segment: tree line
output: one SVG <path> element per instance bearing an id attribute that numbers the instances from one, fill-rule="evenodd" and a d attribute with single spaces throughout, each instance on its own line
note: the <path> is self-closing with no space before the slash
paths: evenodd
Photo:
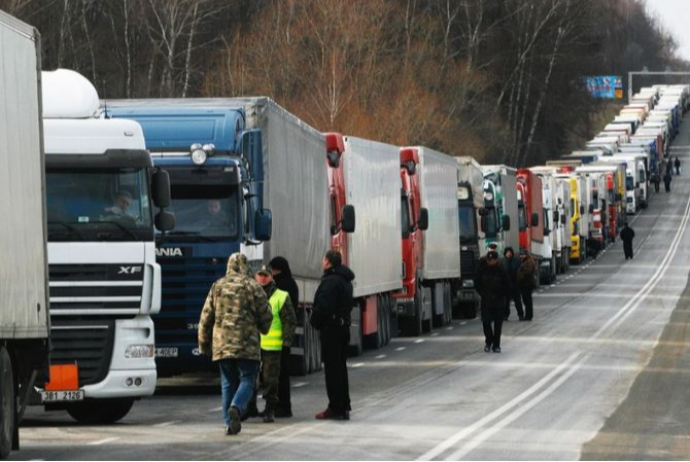
<path id="1" fill-rule="evenodd" d="M 606 109 L 606 103 L 592 99 L 585 90 L 584 75 L 620 75 L 646 67 L 651 70 L 687 67 L 675 54 L 678 45 L 658 21 L 648 14 L 644 0 L 0 0 L 1 9 L 37 27 L 42 34 L 43 69 L 68 68 L 81 72 L 94 82 L 103 98 L 123 98 L 267 95 L 321 131 L 335 131 L 397 144 L 420 144 L 457 155 L 471 155 L 482 161 L 524 165 L 537 163 L 581 145 L 595 131 L 596 115 Z"/>

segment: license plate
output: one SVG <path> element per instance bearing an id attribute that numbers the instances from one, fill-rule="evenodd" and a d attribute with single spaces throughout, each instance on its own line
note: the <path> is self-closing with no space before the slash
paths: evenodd
<path id="1" fill-rule="evenodd" d="M 84 390 L 74 390 L 72 391 L 42 391 L 41 394 L 42 398 L 42 402 L 61 402 L 80 401 L 84 400 Z"/>
<path id="2" fill-rule="evenodd" d="M 177 358 L 179 355 L 178 348 L 174 347 L 166 347 L 164 348 L 156 348 L 155 351 L 155 356 L 161 358 Z"/>

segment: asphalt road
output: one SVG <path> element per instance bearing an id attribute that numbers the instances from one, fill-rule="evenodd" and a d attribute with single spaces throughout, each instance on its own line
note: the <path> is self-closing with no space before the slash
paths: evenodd
<path id="1" fill-rule="evenodd" d="M 60 460 L 293 459 L 356 460 L 417 459 L 472 460 L 690 459 L 690 406 L 686 397 L 690 392 L 690 289 L 687 284 L 690 262 L 688 223 L 690 214 L 690 122 L 686 121 L 675 149 L 685 164 L 685 176 L 675 177 L 671 193 L 652 194 L 649 208 L 631 220 L 635 233 L 635 259 L 626 263 L 620 242 L 608 247 L 596 260 L 572 269 L 553 285 L 535 292 L 535 319 L 530 323 L 512 321 L 504 325 L 503 354 L 484 353 L 480 321 L 461 321 L 418 338 L 397 338 L 387 347 L 350 360 L 350 379 L 354 410 L 350 422 L 318 422 L 312 417 L 326 406 L 322 373 L 293 379 L 293 418 L 266 425 L 257 420 L 246 423 L 240 435 L 224 437 L 217 378 L 213 376 L 163 381 L 156 396 L 137 403 L 128 418 L 113 426 L 87 426 L 75 424 L 66 413 L 30 409 L 21 432 L 22 450 L 10 456 L 15 460 Z"/>

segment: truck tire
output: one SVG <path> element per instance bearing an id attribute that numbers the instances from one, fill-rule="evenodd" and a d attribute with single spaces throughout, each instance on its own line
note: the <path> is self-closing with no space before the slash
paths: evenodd
<path id="1" fill-rule="evenodd" d="M 85 424 L 112 424 L 119 421 L 127 415 L 131 409 L 134 403 L 134 399 L 121 398 L 116 399 L 109 399 L 86 401 L 73 404 L 67 407 L 67 411 L 71 417 L 80 423 Z"/>
<path id="2" fill-rule="evenodd" d="M 0 458 L 4 459 L 8 457 L 12 449 L 16 430 L 16 402 L 14 376 L 11 359 L 8 352 L 4 347 L 0 347 Z"/>
<path id="3" fill-rule="evenodd" d="M 422 304 L 421 291 L 417 289 L 414 300 L 414 309 L 415 311 L 413 316 L 401 318 L 400 321 L 402 325 L 402 331 L 405 336 L 415 337 L 421 335 L 422 331 Z"/>

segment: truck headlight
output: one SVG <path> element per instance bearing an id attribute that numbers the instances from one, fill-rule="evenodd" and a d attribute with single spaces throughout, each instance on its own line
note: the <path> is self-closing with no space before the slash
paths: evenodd
<path id="1" fill-rule="evenodd" d="M 207 158 L 207 154 L 204 150 L 200 149 L 195 149 L 197 150 L 192 151 L 191 156 L 192 160 L 195 165 L 202 165 L 206 162 Z"/>
<path id="2" fill-rule="evenodd" d="M 474 281 L 471 279 L 466 279 L 462 280 L 462 288 L 474 288 Z"/>
<path id="3" fill-rule="evenodd" d="M 154 355 L 154 345 L 131 345 L 126 348 L 125 353 L 125 358 L 131 359 L 134 358 L 152 358 Z"/>

